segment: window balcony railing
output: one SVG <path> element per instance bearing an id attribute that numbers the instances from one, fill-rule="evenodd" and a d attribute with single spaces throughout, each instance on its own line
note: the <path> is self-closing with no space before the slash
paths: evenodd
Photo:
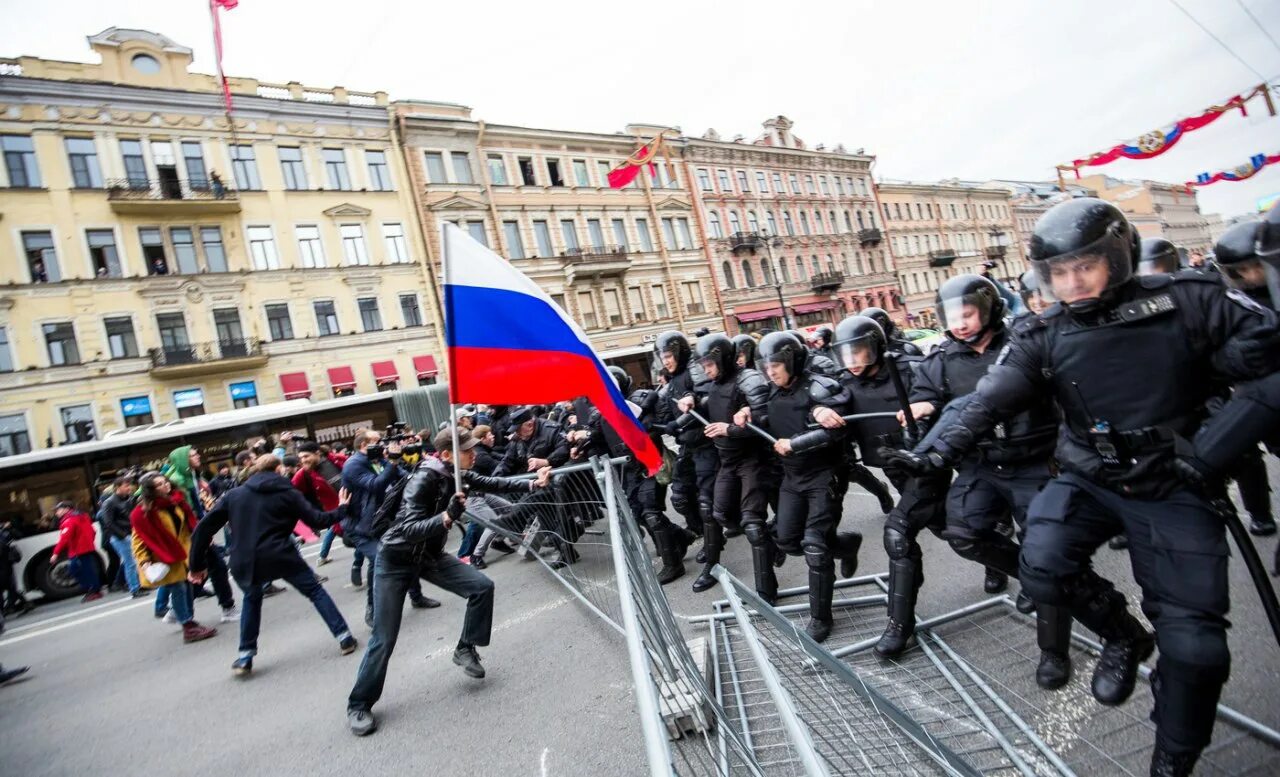
<path id="1" fill-rule="evenodd" d="M 958 257 L 957 252 L 953 249 L 940 249 L 938 250 L 933 250 L 929 252 L 929 263 L 931 267 L 949 267 Z"/>
<path id="2" fill-rule="evenodd" d="M 218 341 L 148 349 L 148 355 L 151 362 L 152 370 L 165 370 L 171 368 L 184 368 L 179 370 L 183 374 L 196 374 L 205 370 L 201 369 L 194 371 L 185 368 L 198 368 L 209 367 L 216 371 L 224 368 L 223 362 L 235 359 L 248 359 L 265 361 L 267 357 L 262 350 L 262 342 L 255 338 L 237 338 Z"/>
<path id="3" fill-rule="evenodd" d="M 174 179 L 111 179 L 107 183 L 108 202 L 117 213 L 134 213 L 155 212 L 162 208 L 167 212 L 181 211 L 187 213 L 206 212 L 238 212 L 240 208 L 238 192 L 224 182 L 207 179 L 186 180 Z"/>
<path id="4" fill-rule="evenodd" d="M 882 240 L 882 233 L 880 229 L 876 228 L 865 228 L 858 231 L 858 237 L 860 244 L 864 247 L 878 245 Z"/>
<path id="5" fill-rule="evenodd" d="M 844 277 L 842 273 L 838 272 L 823 272 L 814 274 L 810 278 L 810 283 L 811 287 L 815 292 L 830 291 L 840 288 L 844 282 Z"/>
<path id="6" fill-rule="evenodd" d="M 754 251 L 762 245 L 763 240 L 760 234 L 756 232 L 735 232 L 729 238 L 729 246 L 731 251 L 736 253 L 740 250 L 750 250 Z"/>

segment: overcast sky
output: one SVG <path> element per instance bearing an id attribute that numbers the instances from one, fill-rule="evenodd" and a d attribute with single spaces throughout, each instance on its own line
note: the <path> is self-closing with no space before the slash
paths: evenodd
<path id="1" fill-rule="evenodd" d="M 1040 2 L 684 2 L 402 2 L 395 0 L 243 0 L 224 17 L 227 74 L 391 93 L 392 97 L 462 102 L 488 122 L 613 132 L 630 122 L 670 123 L 695 136 L 714 126 L 725 138 L 741 133 L 753 140 L 765 118 L 784 113 L 807 144 L 862 148 L 877 156 L 878 179 L 996 178 L 1049 179 L 1055 164 L 1097 152 L 1254 87 L 1264 77 L 1275 83 L 1280 75 L 1280 41 L 1280 3 L 1273 0 L 1176 0 L 1244 59 L 1243 65 L 1167 0 Z M 152 29 L 194 49 L 196 69 L 214 72 L 207 0 L 0 0 L 0 56 L 26 55 L 84 61 L 91 59 L 84 37 L 112 26 Z M 1234 113 L 1187 137 L 1168 154 L 1147 162 L 1120 161 L 1096 170 L 1117 176 L 1180 182 L 1246 162 L 1254 153 L 1280 154 L 1280 118 L 1268 117 L 1260 100 L 1251 104 L 1248 119 Z M 1203 210 L 1228 216 L 1252 210 L 1257 197 L 1280 192 L 1280 165 L 1241 183 L 1220 182 L 1199 192 Z"/>

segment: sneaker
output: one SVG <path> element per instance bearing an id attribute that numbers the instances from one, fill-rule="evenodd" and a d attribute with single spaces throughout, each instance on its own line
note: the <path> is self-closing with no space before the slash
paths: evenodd
<path id="1" fill-rule="evenodd" d="M 418 595 L 420 596 L 410 598 L 411 606 L 416 609 L 429 609 L 441 607 L 441 602 L 425 595 Z"/>
<path id="2" fill-rule="evenodd" d="M 1273 535 L 1277 533 L 1277 523 L 1271 518 L 1264 517 L 1262 518 L 1253 518 L 1249 527 L 1250 534 L 1261 537 Z"/>
<path id="3" fill-rule="evenodd" d="M 104 598 L 104 594 L 100 591 L 95 591 L 85 595 L 81 601 L 85 603 L 95 601 Z"/>
<path id="4" fill-rule="evenodd" d="M 0 666 L 0 685 L 5 684 L 29 671 L 29 666 L 22 666 L 13 669 L 5 670 Z"/>
<path id="5" fill-rule="evenodd" d="M 358 567 L 353 566 L 351 569 L 351 577 L 350 575 L 351 584 L 353 589 L 359 589 L 363 587 L 363 583 L 361 569 Z"/>
<path id="6" fill-rule="evenodd" d="M 317 582 L 322 584 L 328 582 L 329 578 L 325 575 L 316 575 Z"/>
<path id="7" fill-rule="evenodd" d="M 216 595 L 203 586 L 195 586 L 193 589 L 193 594 L 195 599 L 211 598 Z"/>
<path id="8" fill-rule="evenodd" d="M 317 559 L 317 566 L 323 566 L 329 563 L 331 563 L 331 559 L 326 557 L 322 556 Z"/>
<path id="9" fill-rule="evenodd" d="M 482 555 L 473 554 L 470 558 L 470 565 L 477 570 L 483 570 L 488 566 Z"/>
<path id="10" fill-rule="evenodd" d="M 206 627 L 193 620 L 183 625 L 183 640 L 185 644 L 189 644 L 207 639 L 216 635 L 218 629 L 211 627 Z"/>
<path id="11" fill-rule="evenodd" d="M 342 655 L 348 655 L 354 652 L 358 646 L 358 640 L 353 636 L 349 635 L 339 642 L 340 651 Z"/>
<path id="12" fill-rule="evenodd" d="M 241 614 L 238 608 L 234 606 L 222 609 L 220 620 L 221 623 L 239 622 Z"/>
<path id="13" fill-rule="evenodd" d="M 177 623 L 176 616 L 172 610 L 167 610 L 162 617 L 163 622 L 168 623 Z"/>
<path id="14" fill-rule="evenodd" d="M 475 679 L 483 679 L 485 676 L 485 671 L 480 662 L 480 658 L 474 646 L 468 646 L 456 648 L 453 657 L 453 663 L 462 667 L 465 673 L 469 676 Z"/>
<path id="15" fill-rule="evenodd" d="M 459 561 L 464 564 L 469 565 L 471 564 L 471 556 L 465 556 L 459 557 Z"/>
<path id="16" fill-rule="evenodd" d="M 241 677 L 248 677 L 252 671 L 253 656 L 241 656 L 233 663 L 231 668 L 234 675 Z"/>
<path id="17" fill-rule="evenodd" d="M 285 591 L 284 587 L 277 586 L 270 582 L 263 588 L 263 594 L 264 598 L 276 595 Z"/>
<path id="18" fill-rule="evenodd" d="M 377 727 L 376 719 L 370 711 L 362 710 L 348 710 L 347 714 L 349 726 L 352 732 L 356 736 L 366 736 L 374 732 Z"/>
<path id="19" fill-rule="evenodd" d="M 142 598 L 147 596 L 149 592 L 142 589 L 137 589 L 139 590 L 132 591 L 130 595 L 130 599 L 135 599 Z"/>
<path id="20" fill-rule="evenodd" d="M 495 539 L 490 544 L 490 549 L 497 550 L 505 554 L 511 554 L 515 552 L 515 548 L 511 547 L 504 539 Z"/>

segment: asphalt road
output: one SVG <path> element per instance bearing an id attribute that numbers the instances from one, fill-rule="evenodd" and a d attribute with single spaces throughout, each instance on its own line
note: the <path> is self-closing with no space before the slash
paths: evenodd
<path id="1" fill-rule="evenodd" d="M 461 625 L 463 601 L 435 590 L 444 607 L 426 611 L 408 610 L 378 714 L 382 728 L 368 739 L 353 738 L 346 729 L 345 702 L 369 632 L 362 622 L 364 593 L 349 587 L 349 550 L 335 545 L 335 562 L 321 569 L 332 578 L 326 585 L 362 643 L 361 650 L 344 658 L 310 605 L 292 590 L 266 601 L 259 655 L 251 679 L 235 680 L 228 669 L 236 654 L 237 624 L 222 624 L 215 639 L 184 646 L 177 626 L 154 620 L 150 599 L 132 601 L 117 594 L 95 604 L 56 602 L 10 622 L 0 641 L 0 659 L 6 666 L 29 664 L 31 675 L 0 689 L 0 775 L 232 775 L 397 774 L 423 770 L 433 775 L 634 775 L 645 767 L 623 642 L 536 563 L 501 557 L 486 571 L 498 584 L 493 645 L 480 651 L 489 675 L 483 682 L 469 679 L 449 659 Z M 1280 657 L 1242 564 L 1232 558 L 1234 669 L 1222 701 L 1273 727 L 1280 727 Z M 945 612 L 982 597 L 982 572 L 932 536 L 923 536 L 927 580 L 919 601 L 925 615 Z M 866 534 L 860 573 L 886 570 L 875 500 L 854 487 L 847 498 L 845 526 Z M 707 613 L 719 589 L 695 596 L 688 588 L 694 569 L 691 552 L 688 576 L 667 588 L 675 612 L 687 616 Z M 1137 601 L 1125 554 L 1103 549 L 1096 566 Z M 750 576 L 749 547 L 735 538 L 725 553 L 724 562 L 742 577 Z M 804 565 L 791 561 L 779 572 L 782 586 L 804 585 Z M 196 616 L 207 623 L 218 618 L 216 602 L 200 600 Z M 1268 566 L 1275 549 L 1275 537 L 1257 543 Z M 1130 703 L 1149 708 L 1150 695 L 1140 691 Z M 1272 480 L 1280 483 L 1280 468 L 1270 461 Z"/>

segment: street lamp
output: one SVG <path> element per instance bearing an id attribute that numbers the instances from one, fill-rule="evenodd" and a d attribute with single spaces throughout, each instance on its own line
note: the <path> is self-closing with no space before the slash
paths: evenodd
<path id="1" fill-rule="evenodd" d="M 779 266 L 775 260 L 772 248 L 781 246 L 783 241 L 780 237 L 767 231 L 757 232 L 759 240 L 766 248 L 767 259 L 772 270 L 775 288 L 779 303 L 784 329 L 789 330 L 793 329 L 793 322 L 788 314 L 783 291 L 783 281 Z"/>
<path id="2" fill-rule="evenodd" d="M 1004 262 L 1007 250 L 1007 240 L 1006 233 L 1000 228 L 993 226 L 988 230 L 988 234 L 991 239 L 992 247 L 996 249 L 988 254 L 988 268 L 994 268 L 997 264 L 1001 265 L 1007 280 L 1008 276 L 1008 267 Z"/>

